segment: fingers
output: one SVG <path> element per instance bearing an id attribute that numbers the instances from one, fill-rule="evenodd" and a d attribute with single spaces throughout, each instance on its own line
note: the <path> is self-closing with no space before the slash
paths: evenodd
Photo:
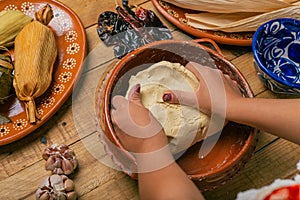
<path id="1" fill-rule="evenodd" d="M 122 105 L 123 105 L 128 102 L 127 101 L 123 96 L 118 95 L 116 97 L 115 95 L 112 99 L 112 105 L 114 109 L 118 109 L 122 107 Z"/>
<path id="2" fill-rule="evenodd" d="M 193 62 L 189 62 L 185 67 L 193 73 L 198 79 L 199 80 L 201 79 L 200 68 L 201 68 L 205 67 L 197 63 Z"/>
<path id="3" fill-rule="evenodd" d="M 111 115 L 111 119 L 113 123 L 114 124 L 118 124 L 118 123 L 120 116 L 116 113 L 120 113 L 122 109 L 129 106 L 129 101 L 133 102 L 138 105 L 142 105 L 140 98 L 140 84 L 137 84 L 131 89 L 128 96 L 129 96 L 129 99 L 127 101 L 124 96 L 117 95 L 112 98 L 112 105 L 113 109 L 110 111 Z M 128 111 L 129 113 L 129 110 Z"/>
<path id="4" fill-rule="evenodd" d="M 134 102 L 135 104 L 142 105 L 141 99 L 140 96 L 140 84 L 136 84 L 134 87 L 133 86 L 129 92 L 128 99 L 128 100 Z"/>
<path id="5" fill-rule="evenodd" d="M 129 100 L 125 99 L 126 98 L 118 95 L 113 97 L 112 100 L 113 109 L 110 110 L 111 116 L 111 120 L 117 129 L 124 133 L 133 137 L 146 138 L 151 137 L 156 134 L 162 129 L 160 123 L 156 121 L 156 120 L 151 114 L 144 106 L 140 106 L 139 103 L 141 104 L 139 91 L 140 86 L 138 85 L 133 87 L 129 94 Z"/>
<path id="6" fill-rule="evenodd" d="M 163 101 L 168 103 L 175 104 L 180 104 L 189 106 L 196 107 L 198 106 L 196 94 L 194 93 L 184 91 L 174 90 L 170 90 L 165 92 L 164 91 L 163 98 L 162 96 Z M 201 74 L 204 68 L 208 68 L 194 62 L 189 62 L 185 67 L 189 70 L 196 76 L 199 81 L 203 81 L 202 76 Z"/>
<path id="7" fill-rule="evenodd" d="M 126 129 L 126 125 L 128 125 L 129 116 L 128 105 L 129 102 L 122 96 L 117 96 L 119 95 L 112 97 L 112 103 L 114 108 L 110 110 L 110 114 L 112 123 L 114 126 L 115 132 L 118 136 L 119 138 L 120 134 L 118 133 L 128 133 L 128 130 Z"/>
<path id="8" fill-rule="evenodd" d="M 116 125 L 118 121 L 117 117 L 120 116 L 116 113 L 121 112 L 118 110 L 121 110 L 123 106 L 127 104 L 127 100 L 123 97 L 118 95 L 112 98 L 112 105 L 113 109 L 110 110 L 111 118 L 113 124 Z"/>
<path id="9" fill-rule="evenodd" d="M 213 68 L 206 66 L 204 66 L 198 63 L 193 62 L 189 62 L 185 67 L 189 70 L 197 77 L 200 82 L 204 80 L 205 79 L 210 78 L 212 76 L 219 76 L 223 74 L 221 70 L 217 68 Z"/>
<path id="10" fill-rule="evenodd" d="M 170 91 L 166 91 L 163 95 L 163 101 L 168 103 L 175 104 L 188 105 L 186 106 L 196 107 L 198 106 L 197 99 L 196 95 L 194 93 L 190 92 L 175 90 L 168 90 Z"/>
<path id="11" fill-rule="evenodd" d="M 140 84 L 137 84 L 129 91 L 128 100 L 135 103 L 135 104 L 142 105 L 140 97 Z M 128 102 L 125 98 L 125 97 L 118 95 L 117 95 L 112 98 L 112 104 L 113 108 L 117 109 L 121 107 L 126 104 L 128 104 Z"/>
<path id="12" fill-rule="evenodd" d="M 224 78 L 227 84 L 232 88 L 234 92 L 242 96 L 242 95 L 239 84 L 238 83 L 238 82 L 232 79 L 231 79 L 229 75 L 224 75 Z"/>
<path id="13" fill-rule="evenodd" d="M 198 79 L 200 81 L 204 78 L 211 75 L 211 74 L 218 73 L 222 73 L 219 69 L 201 65 L 201 64 L 193 62 L 189 62 L 185 67 L 193 73 Z"/>
<path id="14" fill-rule="evenodd" d="M 120 129 L 118 126 L 118 121 L 117 117 L 118 115 L 118 111 L 116 110 L 111 110 L 110 113 L 112 123 L 114 126 L 114 127 L 116 134 L 121 135 L 119 134 L 121 130 Z"/>

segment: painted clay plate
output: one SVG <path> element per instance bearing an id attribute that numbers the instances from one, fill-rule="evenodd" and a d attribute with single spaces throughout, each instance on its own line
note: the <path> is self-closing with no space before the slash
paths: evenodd
<path id="1" fill-rule="evenodd" d="M 15 95 L 12 95 L 6 103 L 0 106 L 0 113 L 10 117 L 12 121 L 9 123 L 4 125 L 0 125 L 0 145 L 4 145 L 16 141 L 34 131 L 48 120 L 62 105 L 67 99 L 72 92 L 73 86 L 81 71 L 86 54 L 86 37 L 84 29 L 77 15 L 70 9 L 58 1 L 50 0 L 45 0 L 41 1 L 37 0 L 13 0 L 0 1 L 0 11 L 9 9 L 21 11 L 27 15 L 33 17 L 35 12 L 48 3 L 52 8 L 54 13 L 54 17 L 48 25 L 54 31 L 58 48 L 58 56 L 55 63 L 53 74 L 53 79 L 51 84 L 47 91 L 40 97 L 35 100 L 37 111 L 40 114 L 41 118 L 36 124 L 30 124 L 26 115 L 23 103 L 18 100 Z"/>
<path id="2" fill-rule="evenodd" d="M 181 8 L 163 1 L 161 0 L 151 0 L 153 4 L 160 13 L 169 21 L 179 28 L 188 33 L 196 37 L 201 38 L 203 37 L 212 39 L 217 42 L 223 44 L 235 45 L 240 46 L 251 46 L 251 43 L 254 32 L 232 33 L 227 33 L 219 31 L 211 31 L 203 30 L 191 27 L 192 26 L 187 25 L 187 20 L 185 16 L 185 13 L 198 13 L 201 11 L 195 11 Z"/>

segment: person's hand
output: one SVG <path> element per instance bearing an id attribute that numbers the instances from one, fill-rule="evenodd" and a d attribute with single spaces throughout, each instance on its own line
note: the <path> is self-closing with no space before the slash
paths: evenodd
<path id="1" fill-rule="evenodd" d="M 148 109 L 143 106 L 140 99 L 140 85 L 136 85 L 136 86 L 132 88 L 128 96 L 128 100 L 121 96 L 117 96 L 113 97 L 112 102 L 113 109 L 111 111 L 111 116 L 115 131 L 117 135 L 121 142 L 128 151 L 136 153 L 143 153 L 152 152 L 157 150 L 167 145 L 168 141 L 163 129 L 159 122 L 155 119 Z"/>
<path id="2" fill-rule="evenodd" d="M 194 94 L 187 92 L 176 90 L 170 91 L 166 91 L 162 97 L 164 102 L 187 105 L 188 106 L 197 107 L 201 111 L 207 114 L 211 114 L 212 102 L 216 106 L 215 111 L 218 112 L 218 104 L 224 103 L 223 101 L 227 101 L 222 105 L 225 105 L 228 112 L 228 106 L 233 103 L 239 100 L 242 96 L 237 83 L 231 79 L 228 75 L 223 74 L 220 70 L 210 68 L 194 62 L 190 62 L 185 66 L 189 70 L 197 77 L 199 81 L 199 85 Z"/>

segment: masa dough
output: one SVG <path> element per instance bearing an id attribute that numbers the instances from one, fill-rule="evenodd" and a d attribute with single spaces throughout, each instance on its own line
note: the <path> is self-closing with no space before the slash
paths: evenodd
<path id="1" fill-rule="evenodd" d="M 199 83 L 198 79 L 194 75 L 194 74 L 178 63 L 173 63 L 165 61 L 160 62 L 155 64 L 131 77 L 129 81 L 129 88 L 126 95 L 127 98 L 130 90 L 133 86 L 139 83 L 141 86 L 141 99 L 144 106 L 149 109 L 155 118 L 160 122 L 164 129 L 166 134 L 169 138 L 169 142 L 172 153 L 175 154 L 187 149 L 189 147 L 199 141 L 203 140 L 206 136 L 207 128 L 210 122 L 210 118 L 196 109 L 188 106 L 171 104 L 163 102 L 162 98 L 163 94 L 166 90 L 181 90 L 191 92 L 195 91 Z"/>

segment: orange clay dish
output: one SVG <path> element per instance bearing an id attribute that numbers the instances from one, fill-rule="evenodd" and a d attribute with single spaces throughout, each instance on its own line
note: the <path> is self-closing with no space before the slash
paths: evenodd
<path id="1" fill-rule="evenodd" d="M 6 124 L 0 125 L 0 146 L 5 145 L 18 140 L 31 133 L 43 124 L 53 116 L 67 99 L 72 92 L 74 85 L 82 70 L 82 65 L 86 55 L 86 37 L 84 29 L 78 16 L 70 9 L 58 1 L 52 0 L 46 0 L 42 1 L 34 0 L 27 1 L 23 0 L 5 0 L 0 2 L 0 10 L 19 10 L 30 17 L 34 18 L 34 13 L 47 4 L 51 6 L 53 10 L 53 18 L 47 26 L 54 32 L 56 44 L 58 50 L 58 54 L 53 68 L 52 81 L 44 94 L 36 99 L 36 110 L 40 118 L 36 123 L 30 123 L 27 118 L 24 103 L 19 100 L 14 93 L 5 103 L 0 105 L 0 114 L 9 117 L 12 121 Z"/>
<path id="2" fill-rule="evenodd" d="M 185 13 L 198 13 L 201 11 L 194 11 L 177 7 L 177 6 L 170 4 L 160 0 L 151 0 L 153 4 L 160 13 L 170 22 L 182 30 L 198 38 L 209 38 L 217 42 L 218 43 L 231 45 L 244 46 L 251 46 L 252 37 L 254 33 L 254 32 L 231 33 L 227 33 L 219 31 L 210 31 L 198 29 L 187 25 L 187 20 L 185 16 Z"/>

